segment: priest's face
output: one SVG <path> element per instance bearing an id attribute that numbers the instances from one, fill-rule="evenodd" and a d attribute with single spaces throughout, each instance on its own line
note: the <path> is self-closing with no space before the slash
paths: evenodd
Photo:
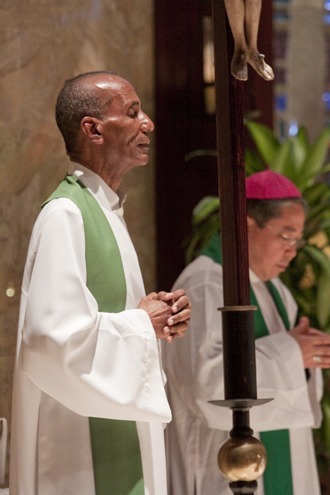
<path id="1" fill-rule="evenodd" d="M 86 144 L 83 155 L 78 161 L 89 167 L 102 177 L 112 188 L 116 190 L 125 174 L 134 167 L 144 166 L 148 163 L 150 142 L 149 134 L 154 130 L 154 124 L 148 116 L 142 109 L 140 101 L 132 85 L 126 80 L 116 75 L 104 73 L 90 76 L 85 86 L 104 103 L 104 109 L 102 115 L 98 117 L 85 116 L 81 121 L 81 127 L 88 140 L 83 140 Z"/>
<path id="2" fill-rule="evenodd" d="M 299 204 L 292 203 L 282 207 L 280 216 L 269 220 L 261 229 L 256 223 L 254 219 L 248 217 L 249 262 L 250 267 L 261 280 L 266 281 L 278 276 L 281 272 L 285 271 L 291 261 L 297 255 L 297 250 L 302 242 L 302 237 L 305 218 L 305 213 L 303 207 Z"/>
<path id="3" fill-rule="evenodd" d="M 107 110 L 102 120 L 101 126 L 108 156 L 108 162 L 112 168 L 118 168 L 122 167 L 124 172 L 136 166 L 146 165 L 148 163 L 150 140 L 148 134 L 153 131 L 154 127 L 153 123 L 146 113 L 142 110 L 140 101 L 132 85 L 127 81 L 118 76 L 109 76 L 107 80 L 103 81 L 102 89 L 105 94 L 111 95 L 111 101 Z"/>

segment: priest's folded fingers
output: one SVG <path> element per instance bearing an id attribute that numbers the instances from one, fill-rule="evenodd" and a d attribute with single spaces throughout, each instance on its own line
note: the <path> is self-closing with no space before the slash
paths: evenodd
<path id="1" fill-rule="evenodd" d="M 173 337 L 183 337 L 185 334 L 188 328 L 188 322 L 186 321 L 182 322 L 180 322 L 172 326 L 171 325 L 170 334 Z"/>
<path id="2" fill-rule="evenodd" d="M 167 323 L 170 327 L 172 327 L 179 323 L 184 322 L 188 323 L 190 319 L 191 315 L 191 311 L 189 307 L 185 309 L 183 309 L 177 313 L 173 314 L 168 318 Z"/>

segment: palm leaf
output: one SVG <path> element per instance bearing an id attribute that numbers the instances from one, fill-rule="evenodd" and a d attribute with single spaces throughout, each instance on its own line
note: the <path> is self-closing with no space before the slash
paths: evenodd
<path id="1" fill-rule="evenodd" d="M 292 181 L 295 175 L 294 163 L 294 159 L 292 153 L 292 144 L 290 140 L 286 140 L 278 149 L 273 158 L 273 161 L 269 163 L 271 169 L 288 177 L 289 177 Z"/>
<path id="2" fill-rule="evenodd" d="M 219 198 L 214 196 L 206 196 L 200 200 L 193 210 L 192 221 L 193 225 L 199 224 L 207 219 L 210 215 L 216 211 L 219 211 Z"/>
<path id="3" fill-rule="evenodd" d="M 329 148 L 330 140 L 330 128 L 325 128 L 320 134 L 316 140 L 314 144 L 310 145 L 310 148 L 307 154 L 303 170 L 301 171 L 304 181 L 311 181 L 321 174 L 324 163 L 325 158 Z"/>
<path id="4" fill-rule="evenodd" d="M 208 149 L 197 149 L 185 155 L 184 160 L 187 162 L 193 159 L 201 157 L 209 156 L 213 157 L 217 157 L 217 152 L 216 150 Z"/>
<path id="5" fill-rule="evenodd" d="M 328 323 L 330 318 L 330 306 L 329 302 L 330 286 L 330 275 L 326 273 L 322 273 L 318 279 L 317 284 L 316 309 L 315 307 L 317 317 L 320 324 L 323 329 Z M 330 266 L 330 261 L 328 258 L 328 263 Z"/>
<path id="6" fill-rule="evenodd" d="M 249 131 L 253 139 L 257 146 L 259 152 L 264 161 L 267 165 L 271 164 L 275 155 L 280 147 L 281 146 L 279 141 L 274 135 L 272 131 L 267 127 L 263 125 L 246 119 L 245 124 Z"/>

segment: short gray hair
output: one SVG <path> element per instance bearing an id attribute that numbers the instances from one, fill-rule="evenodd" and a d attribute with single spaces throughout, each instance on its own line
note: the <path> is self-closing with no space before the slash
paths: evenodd
<path id="1" fill-rule="evenodd" d="M 116 75 L 115 71 L 94 71 L 81 74 L 73 78 L 66 81 L 57 98 L 55 115 L 58 127 L 64 139 L 66 149 L 68 154 L 76 150 L 77 141 L 80 128 L 80 123 L 83 117 L 88 116 L 101 118 L 104 112 L 111 100 L 106 100 L 100 96 L 100 94 L 90 87 L 89 84 L 83 84 L 94 76 L 101 75 Z"/>

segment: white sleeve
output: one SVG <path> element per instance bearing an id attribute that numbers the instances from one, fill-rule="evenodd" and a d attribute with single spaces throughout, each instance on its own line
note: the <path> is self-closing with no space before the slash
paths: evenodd
<path id="1" fill-rule="evenodd" d="M 201 257 L 186 280 L 180 280 L 180 284 L 185 288 L 191 300 L 193 309 L 190 327 L 189 331 L 195 335 L 193 350 L 190 351 L 194 358 L 196 366 L 195 381 L 195 391 L 198 405 L 210 428 L 230 430 L 232 426 L 231 411 L 227 409 L 209 404 L 209 400 L 218 400 L 224 397 L 222 341 L 221 334 L 221 315 L 217 309 L 222 305 L 222 268 L 206 257 Z M 308 426 L 314 426 L 314 418 L 309 396 L 302 358 L 299 348 L 295 341 L 284 332 L 261 338 L 256 340 L 256 357 L 258 398 L 270 398 L 274 399 L 265 405 L 251 408 L 251 427 L 259 431 L 274 429 Z M 235 365 L 235 356 L 233 356 L 233 368 Z"/>
<path id="2" fill-rule="evenodd" d="M 36 386 L 71 410 L 81 415 L 133 420 L 169 422 L 171 415 L 164 389 L 157 342 L 153 328 L 146 312 L 138 309 L 128 309 L 119 313 L 99 313 L 96 301 L 86 286 L 85 243 L 82 217 L 77 207 L 70 200 L 60 199 L 44 208 L 37 221 L 31 239 L 22 290 L 20 325 L 22 336 L 21 354 L 23 371 Z"/>

